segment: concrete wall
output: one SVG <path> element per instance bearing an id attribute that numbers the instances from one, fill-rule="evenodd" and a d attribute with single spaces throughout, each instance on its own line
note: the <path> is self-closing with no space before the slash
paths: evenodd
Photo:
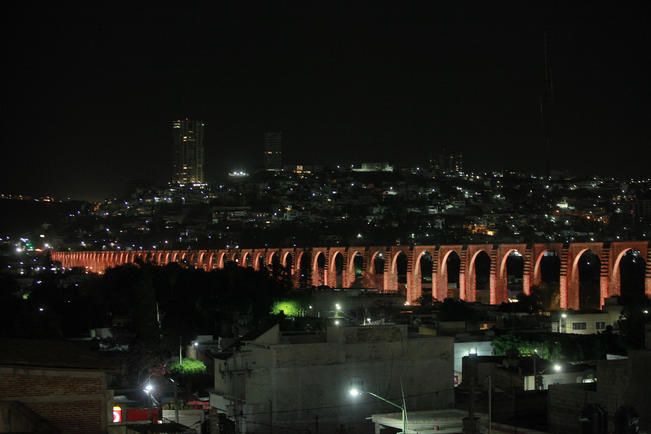
<path id="1" fill-rule="evenodd" d="M 613 423 L 615 411 L 622 406 L 633 406 L 640 417 L 640 427 L 647 430 L 651 430 L 651 401 L 648 396 L 651 389 L 651 351 L 630 351 L 628 360 L 602 361 L 598 362 L 598 380 L 597 387 L 599 404 L 608 411 L 609 419 L 609 426 L 614 429 Z"/>
<path id="2" fill-rule="evenodd" d="M 578 384 L 572 385 L 553 385 L 549 387 L 549 412 L 550 430 L 554 433 L 563 433 L 578 432 L 572 427 L 578 427 L 577 416 L 587 404 L 598 404 L 608 413 L 609 432 L 614 432 L 614 420 L 617 409 L 623 406 L 632 406 L 640 417 L 640 427 L 642 431 L 651 429 L 651 400 L 649 400 L 649 391 L 651 391 L 651 377 L 648 370 L 651 365 L 651 351 L 630 351 L 628 359 L 621 360 L 599 361 L 597 367 L 597 383 L 589 385 Z"/>
<path id="3" fill-rule="evenodd" d="M 580 428 L 579 417 L 582 409 L 588 404 L 596 401 L 596 392 L 593 385 L 575 384 L 566 384 L 564 385 L 550 385 L 548 391 L 548 412 L 549 432 L 557 434 L 575 434 L 580 432 Z"/>
<path id="4" fill-rule="evenodd" d="M 236 410 L 245 415 L 246 432 L 269 432 L 269 425 L 273 424 L 275 431 L 292 430 L 297 428 L 314 430 L 317 423 L 321 432 L 334 432 L 340 425 L 367 424 L 365 418 L 376 412 L 392 411 L 393 407 L 368 395 L 351 398 L 349 388 L 354 384 L 396 402 L 400 402 L 402 384 L 408 409 L 413 410 L 449 407 L 453 405 L 453 339 L 444 337 L 428 337 L 407 339 L 404 327 L 358 327 L 339 330 L 329 338 L 330 342 L 309 344 L 249 345 L 238 355 L 226 362 L 228 367 L 216 372 L 216 389 L 244 400 L 243 405 Z"/>
<path id="5" fill-rule="evenodd" d="M 559 373 L 543 374 L 539 376 L 542 382 L 542 390 L 547 390 L 551 385 L 562 384 L 583 383 L 585 376 L 585 372 L 561 372 Z M 524 384 L 524 390 L 526 391 L 535 390 L 535 377 L 532 375 L 523 376 Z"/>
<path id="6" fill-rule="evenodd" d="M 96 371 L 65 369 L 10 367 L 0 367 L 0 399 L 18 401 L 66 433 L 85 433 L 100 432 L 106 430 L 108 414 L 105 373 Z"/>

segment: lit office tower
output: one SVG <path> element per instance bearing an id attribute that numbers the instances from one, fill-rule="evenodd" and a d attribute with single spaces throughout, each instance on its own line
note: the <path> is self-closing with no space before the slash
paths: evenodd
<path id="1" fill-rule="evenodd" d="M 178 120 L 173 122 L 172 126 L 173 130 L 174 150 L 174 173 L 172 182 L 179 184 L 205 184 L 204 167 L 204 123 L 200 121 L 186 119 L 184 120 Z"/>
<path id="2" fill-rule="evenodd" d="M 270 171 L 278 171 L 282 170 L 282 132 L 268 132 L 264 134 L 264 169 Z"/>
<path id="3" fill-rule="evenodd" d="M 446 156 L 447 160 L 447 169 L 450 171 L 459 172 L 463 172 L 463 154 L 460 152 L 452 152 Z"/>

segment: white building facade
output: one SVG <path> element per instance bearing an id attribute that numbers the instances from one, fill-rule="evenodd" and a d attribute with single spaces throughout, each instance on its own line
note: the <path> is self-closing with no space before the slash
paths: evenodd
<path id="1" fill-rule="evenodd" d="M 315 432 L 334 432 L 342 427 L 349 432 L 373 432 L 373 424 L 366 419 L 376 412 L 396 410 L 392 406 L 367 394 L 354 398 L 348 393 L 352 385 L 381 396 L 395 403 L 402 403 L 401 385 L 407 411 L 453 407 L 454 402 L 453 381 L 454 346 L 452 337 L 437 337 L 408 334 L 406 326 L 390 325 L 386 326 L 330 327 L 326 333 L 282 335 L 277 325 L 257 338 L 247 342 L 227 359 L 215 361 L 215 393 L 211 397 L 211 405 L 229 416 L 236 424 L 241 433 L 292 432 L 297 429 Z"/>

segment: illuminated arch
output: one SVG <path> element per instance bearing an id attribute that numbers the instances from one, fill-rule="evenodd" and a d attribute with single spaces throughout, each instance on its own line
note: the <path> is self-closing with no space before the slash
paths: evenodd
<path id="1" fill-rule="evenodd" d="M 487 255 L 492 266 L 493 259 L 491 256 L 490 252 L 483 248 L 479 248 L 472 255 L 468 263 L 468 279 L 473 285 L 467 285 L 463 290 L 463 295 L 460 288 L 460 299 L 466 300 L 476 298 L 477 290 L 476 262 L 477 258 L 482 252 Z M 494 294 L 494 288 L 489 288 L 490 294 L 490 303 L 494 305 L 496 294 Z M 472 290 L 472 297 L 469 297 L 469 294 Z M 490 278 L 490 271 L 489 273 L 489 280 Z"/>
<path id="2" fill-rule="evenodd" d="M 519 249 L 512 248 L 507 251 L 502 257 L 500 261 L 499 272 L 499 277 L 500 279 L 506 277 L 506 271 L 507 273 L 506 267 L 507 261 L 509 257 L 512 252 L 516 252 L 524 259 L 523 253 L 518 250 Z"/>
<path id="3" fill-rule="evenodd" d="M 649 264 L 647 264 L 642 251 L 635 247 L 630 247 L 622 249 L 617 256 L 613 262 L 613 263 L 609 285 L 609 296 L 622 296 L 622 290 L 621 261 L 628 252 L 638 252 L 640 259 L 644 265 L 645 274 Z M 646 293 L 646 289 L 644 285 L 642 289 L 644 295 Z"/>
<path id="4" fill-rule="evenodd" d="M 391 265 L 390 272 L 396 274 L 398 273 L 397 266 L 398 257 L 403 254 L 407 260 L 407 262 L 409 258 L 407 252 L 401 249 L 395 251 L 395 253 L 391 259 Z"/>
<path id="5" fill-rule="evenodd" d="M 297 263 L 299 268 L 300 268 L 300 264 L 302 259 L 306 252 L 303 250 L 299 250 L 296 254 L 296 265 Z"/>
<path id="6" fill-rule="evenodd" d="M 545 253 L 549 252 L 553 252 L 557 257 L 558 255 L 560 259 L 559 253 L 554 249 L 545 249 L 541 250 L 535 259 L 534 263 L 533 276 L 533 281 L 538 283 L 541 279 L 541 265 L 542 259 L 545 255 Z"/>
<path id="7" fill-rule="evenodd" d="M 281 253 L 281 263 L 282 267 L 286 268 L 287 266 L 287 259 L 289 256 L 292 260 L 292 267 L 293 265 L 293 256 L 291 252 L 290 251 L 286 251 Z"/>
<path id="8" fill-rule="evenodd" d="M 280 256 L 277 251 L 272 251 L 268 253 L 266 260 L 266 265 L 269 266 L 273 265 L 274 257 L 275 255 L 280 264 Z"/>
<path id="9" fill-rule="evenodd" d="M 568 286 L 567 297 L 567 305 L 571 308 L 582 309 L 581 302 L 581 295 L 582 291 L 581 284 L 581 275 L 578 267 L 581 259 L 588 251 L 592 252 L 600 263 L 600 269 L 603 262 L 601 249 L 599 249 L 599 253 L 597 253 L 596 249 L 591 247 L 585 247 L 580 249 L 573 259 L 571 267 L 571 279 Z M 598 288 L 600 300 L 604 298 L 604 294 L 602 292 L 601 282 L 599 282 L 599 286 Z M 584 298 L 586 295 L 584 292 L 583 294 Z M 585 292 L 585 287 L 583 289 Z"/>
<path id="10" fill-rule="evenodd" d="M 413 271 L 414 269 L 414 274 L 420 274 L 421 272 L 421 267 L 420 262 L 422 258 L 425 254 L 429 254 L 430 258 L 432 258 L 432 264 L 434 260 L 434 251 L 430 252 L 429 250 L 423 250 L 414 258 Z"/>
<path id="11" fill-rule="evenodd" d="M 254 256 L 253 269 L 257 271 L 261 271 L 260 263 L 260 259 L 263 255 L 263 253 L 261 252 L 255 252 Z M 263 262 L 263 268 L 264 266 L 264 260 Z"/>
<path id="12" fill-rule="evenodd" d="M 362 256 L 363 259 L 363 253 L 362 251 L 358 249 L 354 249 L 349 252 L 348 265 L 347 263 L 346 269 L 350 272 L 354 272 L 355 268 L 354 261 L 355 258 L 358 254 Z"/>
<path id="13" fill-rule="evenodd" d="M 366 267 L 369 273 L 372 274 L 378 274 L 378 272 L 375 267 L 375 261 L 378 256 L 380 256 L 380 258 L 383 262 L 383 264 L 384 264 L 386 260 L 382 251 L 378 250 L 376 250 L 371 254 L 369 262 Z M 383 275 L 384 271 L 384 267 L 383 265 L 382 273 Z"/>
<path id="14" fill-rule="evenodd" d="M 217 268 L 222 269 L 225 267 L 225 258 L 227 254 L 227 252 L 225 251 L 220 251 L 217 255 L 218 258 L 217 263 Z"/>
<path id="15" fill-rule="evenodd" d="M 337 256 L 341 256 L 343 266 L 342 272 L 344 268 L 345 270 L 345 260 L 344 255 L 340 250 L 339 252 L 338 250 L 333 252 L 329 260 L 329 269 L 333 270 L 333 268 L 336 272 L 336 260 Z"/>

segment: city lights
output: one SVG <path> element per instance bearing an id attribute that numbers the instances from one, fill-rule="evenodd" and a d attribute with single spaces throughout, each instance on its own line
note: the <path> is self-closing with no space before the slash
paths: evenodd
<path id="1" fill-rule="evenodd" d="M 648 157 L 648 5 L 614 3 L 587 7 L 568 2 L 460 5 L 454 2 L 325 5 L 302 4 L 166 6 L 98 11 L 66 4 L 43 8 L 14 2 L 6 35 L 5 141 L 0 206 L 0 299 L 3 325 L 0 352 L 12 384 L 0 399 L 27 425 L 55 426 L 59 431 L 179 430 L 282 433 L 333 432 L 580 432 L 587 429 L 648 428 L 651 422 L 647 404 L 651 278 L 651 181 Z"/>

